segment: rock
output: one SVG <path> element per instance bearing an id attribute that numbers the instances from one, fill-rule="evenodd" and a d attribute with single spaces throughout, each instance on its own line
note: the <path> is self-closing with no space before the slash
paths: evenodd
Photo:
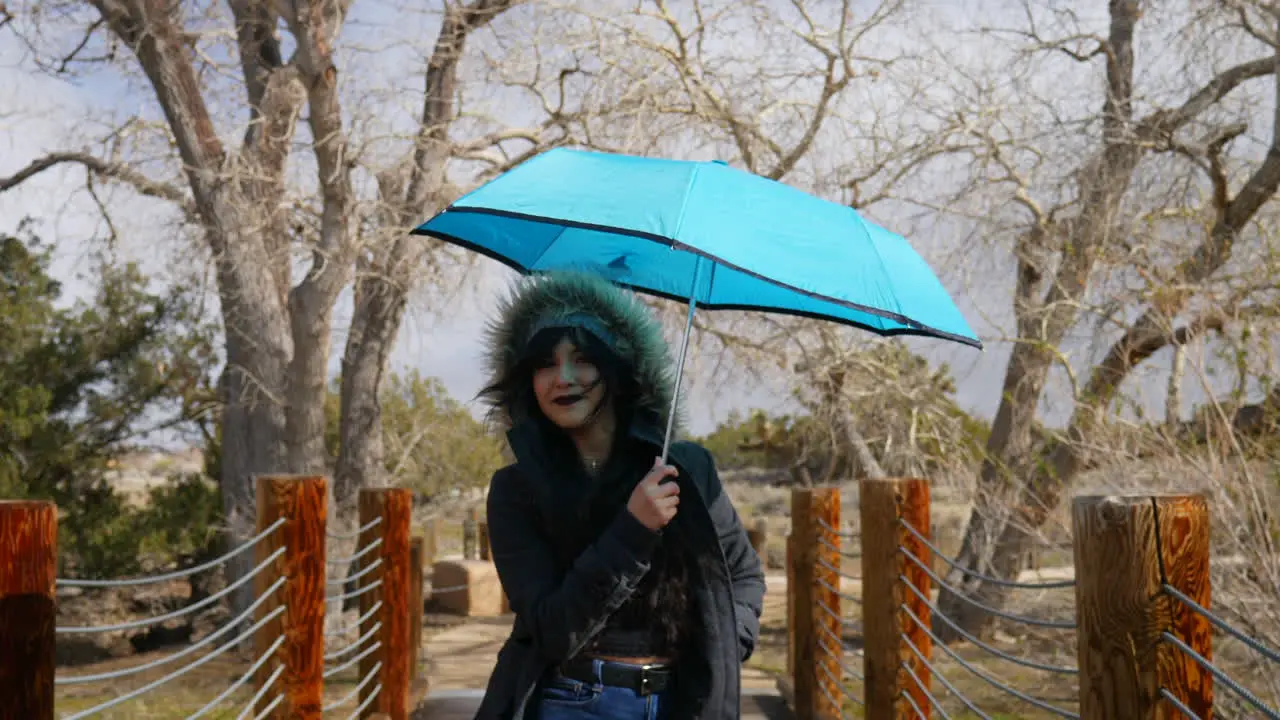
<path id="1" fill-rule="evenodd" d="M 470 617 L 492 617 L 509 613 L 508 601 L 502 588 L 494 565 L 490 561 L 451 559 L 437 562 L 433 567 L 431 598 L 432 604 L 446 611 Z"/>

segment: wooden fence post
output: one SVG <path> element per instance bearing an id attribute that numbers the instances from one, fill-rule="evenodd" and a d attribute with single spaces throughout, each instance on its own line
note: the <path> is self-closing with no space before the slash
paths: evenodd
<path id="1" fill-rule="evenodd" d="M 268 475 L 256 477 L 257 528 L 260 533 L 284 518 L 283 525 L 259 542 L 255 549 L 256 562 L 263 563 L 281 547 L 285 551 L 255 578 L 255 593 L 260 599 L 282 577 L 285 583 L 258 606 L 255 617 L 260 620 L 284 605 L 284 611 L 255 633 L 254 646 L 257 656 L 266 653 L 280 637 L 284 638 L 271 660 L 264 663 L 255 679 L 259 688 L 283 665 L 284 669 L 272 686 L 283 692 L 284 699 L 267 717 L 277 720 L 319 720 L 322 708 L 326 562 L 327 478 L 319 476 Z M 269 689 L 259 706 L 259 713 L 275 698 L 277 692 Z"/>
<path id="2" fill-rule="evenodd" d="M 842 620 L 840 597 L 838 593 L 840 561 L 838 529 L 840 508 L 839 490 L 834 487 L 792 490 L 791 507 L 792 534 L 794 538 L 795 585 L 788 589 L 794 594 L 795 628 L 794 704 L 798 720 L 814 720 L 839 717 L 843 693 L 841 688 Z"/>
<path id="3" fill-rule="evenodd" d="M 786 595 L 787 603 L 786 613 L 787 625 L 787 677 L 792 679 L 793 685 L 792 690 L 794 694 L 795 663 L 798 652 L 796 645 L 796 616 L 795 589 L 797 585 L 796 574 L 796 564 L 795 537 L 794 530 L 786 536 L 786 565 L 787 591 Z"/>
<path id="4" fill-rule="evenodd" d="M 425 539 L 419 534 L 411 538 L 409 551 L 410 569 L 410 671 L 411 709 L 425 696 L 427 679 L 422 667 L 422 642 L 424 603 L 424 567 Z"/>
<path id="5" fill-rule="evenodd" d="M 55 629 L 56 610 L 57 508 L 53 503 L 40 501 L 0 501 L 0 720 L 54 720 Z"/>
<path id="6" fill-rule="evenodd" d="M 925 661 L 931 658 L 932 642 L 925 629 L 931 626 L 931 612 L 926 598 L 930 598 L 931 581 L 920 565 L 932 569 L 932 552 L 906 525 L 928 538 L 931 532 L 929 483 L 924 479 L 863 479 L 860 483 L 860 523 L 863 606 L 865 699 L 867 720 L 886 720 L 918 717 L 904 693 L 910 696 L 927 720 L 933 710 L 927 694 L 932 678 Z"/>
<path id="7" fill-rule="evenodd" d="M 413 491 L 401 488 L 364 488 L 359 491 L 359 525 L 363 527 L 380 517 L 383 521 L 361 534 L 357 547 L 366 547 L 376 539 L 383 540 L 378 549 L 360 560 L 361 570 L 381 558 L 381 567 L 360 577 L 360 589 L 381 583 L 360 595 L 360 616 L 370 615 L 360 627 L 360 636 L 372 631 L 380 621 L 382 627 L 374 637 L 382 643 L 378 649 L 365 655 L 359 662 L 359 677 L 364 679 L 377 663 L 381 663 L 378 679 L 362 688 L 359 698 L 361 704 L 381 685 L 378 695 L 361 714 L 362 720 L 383 713 L 391 720 L 408 720 L 411 643 L 411 593 L 410 530 Z M 369 613 L 379 601 L 383 604 L 377 613 Z"/>
<path id="8" fill-rule="evenodd" d="M 1207 620 L 1161 590 L 1166 583 L 1207 609 L 1210 605 L 1209 522 L 1206 498 L 1198 495 L 1171 496 L 1087 496 L 1074 498 L 1072 512 L 1078 629 L 1079 693 L 1081 720 L 1150 720 L 1181 717 L 1181 713 L 1159 695 L 1163 687 L 1202 719 L 1213 717 L 1213 678 L 1179 648 L 1161 639 L 1166 631 L 1207 659 L 1212 660 L 1211 626 Z"/>

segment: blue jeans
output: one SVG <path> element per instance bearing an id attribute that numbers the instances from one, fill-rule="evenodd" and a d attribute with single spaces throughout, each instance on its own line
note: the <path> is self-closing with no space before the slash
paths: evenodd
<path id="1" fill-rule="evenodd" d="M 600 680 L 603 661 L 594 660 L 596 683 L 590 684 L 557 675 L 540 689 L 539 714 L 541 720 L 571 720 L 588 719 L 611 720 L 662 720 L 669 715 L 671 695 L 669 691 L 641 696 L 631 689 L 604 685 Z"/>

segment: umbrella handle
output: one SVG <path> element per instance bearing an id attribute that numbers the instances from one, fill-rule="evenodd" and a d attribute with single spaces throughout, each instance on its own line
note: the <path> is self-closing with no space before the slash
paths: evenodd
<path id="1" fill-rule="evenodd" d="M 696 310 L 696 297 L 703 260 L 702 256 L 698 255 L 695 260 L 694 276 L 688 306 L 688 311 L 685 329 L 680 348 L 673 397 L 666 428 L 661 458 L 661 463 L 666 465 L 673 432 L 683 373 L 694 315 Z"/>

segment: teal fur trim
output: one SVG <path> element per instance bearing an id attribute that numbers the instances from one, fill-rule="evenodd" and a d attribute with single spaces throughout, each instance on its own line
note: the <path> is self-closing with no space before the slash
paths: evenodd
<path id="1" fill-rule="evenodd" d="M 582 314 L 594 316 L 612 337 L 605 339 L 617 353 L 634 366 L 639 390 L 638 408 L 649 411 L 666 421 L 675 389 L 675 366 L 659 322 L 635 294 L 597 275 L 578 271 L 559 271 L 520 278 L 514 288 L 500 301 L 497 313 L 486 329 L 487 369 L 491 383 L 505 376 L 520 361 L 522 352 L 534 329 Z M 501 408 L 495 408 L 495 416 L 503 425 L 510 426 L 512 421 Z M 684 412 L 677 410 L 677 427 Z"/>

